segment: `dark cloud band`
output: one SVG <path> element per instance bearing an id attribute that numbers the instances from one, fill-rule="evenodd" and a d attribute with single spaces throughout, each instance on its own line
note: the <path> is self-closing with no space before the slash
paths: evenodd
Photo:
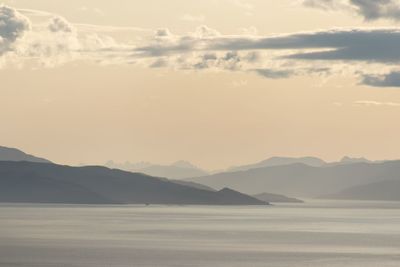
<path id="1" fill-rule="evenodd" d="M 308 7 L 317 8 L 325 10 L 347 10 L 358 14 L 368 21 L 380 19 L 400 20 L 400 0 L 304 0 L 303 4 Z"/>

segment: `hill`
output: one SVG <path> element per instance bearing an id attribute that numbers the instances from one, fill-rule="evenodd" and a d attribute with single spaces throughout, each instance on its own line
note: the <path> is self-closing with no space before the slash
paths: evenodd
<path id="1" fill-rule="evenodd" d="M 295 198 L 291 198 L 283 195 L 267 193 L 260 193 L 252 196 L 262 201 L 268 202 L 271 203 L 304 203 L 304 201 Z"/>
<path id="2" fill-rule="evenodd" d="M 200 189 L 141 174 L 95 166 L 81 167 L 74 167 L 43 163 L 25 162 L 12 162 L 0 161 L 0 202 L 58 203 L 106 204 L 185 204 L 208 205 L 262 205 L 267 203 L 232 190 L 227 193 L 226 189 L 217 192 Z"/>
<path id="3" fill-rule="evenodd" d="M 49 163 L 51 162 L 45 159 L 36 157 L 25 153 L 20 150 L 13 148 L 11 148 L 0 146 L 0 161 L 26 161 L 44 163 Z"/>

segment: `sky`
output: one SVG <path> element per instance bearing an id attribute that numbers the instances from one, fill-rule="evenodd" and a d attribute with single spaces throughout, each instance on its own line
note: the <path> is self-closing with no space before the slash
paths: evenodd
<path id="1" fill-rule="evenodd" d="M 203 168 L 214 169 L 254 162 L 273 156 L 317 156 L 329 161 L 335 161 L 346 155 L 374 159 L 400 159 L 399 133 L 400 99 L 400 0 L 191 0 L 149 1 L 123 0 L 110 1 L 100 0 L 11 0 L 0 2 L 0 145 L 18 148 L 62 164 L 104 164 L 107 160 L 137 162 L 142 161 L 166 164 L 180 160 L 187 160 Z"/>

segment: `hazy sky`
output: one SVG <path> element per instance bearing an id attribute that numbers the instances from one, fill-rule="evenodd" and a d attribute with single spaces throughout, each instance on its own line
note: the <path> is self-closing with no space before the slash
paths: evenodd
<path id="1" fill-rule="evenodd" d="M 14 147 L 65 164 L 101 164 L 108 160 L 121 161 L 148 161 L 165 164 L 182 159 L 188 160 L 200 166 L 212 169 L 256 161 L 272 156 L 318 156 L 328 160 L 335 160 L 345 155 L 384 159 L 400 158 L 399 124 L 400 110 L 400 3 L 394 0 L 201 0 L 138 1 L 128 0 L 107 1 L 103 0 L 14 0 L 1 2 L 0 13 L 0 145 Z"/>

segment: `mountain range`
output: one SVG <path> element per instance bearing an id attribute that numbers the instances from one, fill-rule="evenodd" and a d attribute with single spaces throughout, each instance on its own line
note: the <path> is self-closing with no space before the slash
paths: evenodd
<path id="1" fill-rule="evenodd" d="M 73 167 L 54 164 L 47 160 L 30 155 L 16 149 L 4 147 L 0 147 L 0 202 L 56 203 L 83 204 L 180 204 L 213 205 L 264 205 L 269 203 L 227 188 L 217 191 L 209 187 L 186 181 L 172 181 L 165 178 L 152 177 L 141 173 L 136 173 L 96 166 Z M 181 166 L 186 163 L 180 162 Z"/>
<path id="2" fill-rule="evenodd" d="M 132 172 L 138 172 L 157 177 L 163 177 L 171 179 L 182 179 L 186 178 L 204 176 L 210 174 L 206 171 L 201 169 L 186 161 L 178 161 L 169 165 L 163 165 L 148 163 L 147 162 L 133 163 L 128 162 L 120 164 L 112 161 L 108 161 L 105 165 L 106 167 L 124 170 Z"/>
<path id="3" fill-rule="evenodd" d="M 181 180 L 164 178 L 168 175 L 154 175 L 162 178 L 155 177 L 138 172 L 95 166 L 72 167 L 53 164 L 48 160 L 30 155 L 14 148 L 0 147 L 0 201 L 8 202 L 107 203 L 121 203 L 134 204 L 138 203 L 161 204 L 261 204 L 267 202 L 300 202 L 300 200 L 285 195 L 307 198 L 320 198 L 370 200 L 400 200 L 400 161 L 373 161 L 363 158 L 344 157 L 341 161 L 329 163 L 314 157 L 291 158 L 285 157 L 275 157 L 256 163 L 231 168 L 227 171 L 210 175 L 189 163 L 182 161 L 166 166 L 186 170 L 190 173 L 204 174 L 202 176 Z M 128 164 L 124 167 L 131 165 L 142 170 L 155 170 L 161 166 L 146 163 Z M 180 178 L 187 176 L 182 173 L 176 176 Z M 108 163 L 116 168 L 118 164 Z"/>
<path id="4" fill-rule="evenodd" d="M 319 167 L 327 164 L 326 162 L 318 158 L 314 157 L 302 157 L 298 158 L 284 157 L 272 157 L 270 158 L 254 164 L 245 165 L 228 168 L 227 171 L 228 172 L 244 171 L 252 169 L 259 168 L 277 166 L 288 165 L 296 163 L 300 163 L 311 166 Z"/>
<path id="5" fill-rule="evenodd" d="M 342 160 L 338 162 L 326 162 L 323 160 L 316 157 L 272 157 L 257 163 L 231 167 L 221 171 L 208 171 L 198 167 L 187 161 L 178 161 L 168 165 L 155 164 L 147 162 L 130 163 L 129 161 L 124 163 L 116 163 L 110 160 L 105 165 L 106 167 L 124 170 L 132 172 L 138 172 L 157 177 L 164 177 L 170 179 L 176 179 L 180 180 L 197 177 L 206 176 L 217 173 L 226 172 L 246 171 L 247 170 L 266 167 L 279 166 L 300 163 L 310 166 L 316 167 L 337 165 L 357 163 L 363 162 L 368 163 L 373 163 L 366 158 L 352 158 L 347 156 L 342 158 Z"/>
<path id="6" fill-rule="evenodd" d="M 355 187 L 370 184 L 371 188 L 376 183 L 393 180 L 400 180 L 400 161 L 389 161 L 378 163 L 370 163 L 364 162 L 328 165 L 317 167 L 307 165 L 300 163 L 251 169 L 244 171 L 229 172 L 216 174 L 208 176 L 189 179 L 191 181 L 206 185 L 217 189 L 228 185 L 232 188 L 252 195 L 267 191 L 278 192 L 286 195 L 309 198 L 312 198 L 329 195 L 333 198 L 336 193 Z M 374 199 L 386 199 L 384 190 L 377 190 L 382 197 L 375 196 Z M 352 195 L 348 192 L 347 196 L 350 200 Z M 400 193 L 400 188 L 395 189 Z"/>

